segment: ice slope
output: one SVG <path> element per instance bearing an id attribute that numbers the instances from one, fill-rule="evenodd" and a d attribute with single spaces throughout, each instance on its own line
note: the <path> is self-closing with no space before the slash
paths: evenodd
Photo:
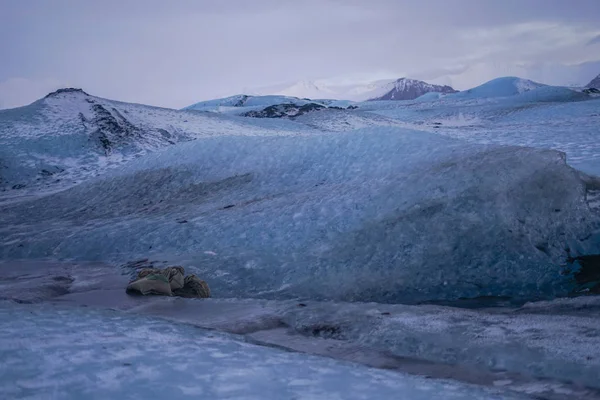
<path id="1" fill-rule="evenodd" d="M 564 295 L 576 289 L 574 278 L 567 268 L 567 257 L 599 252 L 598 217 L 586 204 L 587 186 L 557 151 L 472 145 L 427 133 L 394 129 L 373 128 L 345 133 L 288 137 L 217 137 L 180 144 L 130 163 L 128 167 L 56 194 L 0 208 L 0 254 L 4 259 L 49 257 L 123 262 L 152 255 L 183 263 L 206 277 L 219 296 L 306 297 L 385 302 L 410 302 L 483 296 L 508 296 L 526 299 Z"/>
<path id="2" fill-rule="evenodd" d="M 502 78 L 497 78 L 474 88 L 461 92 L 450 94 L 449 97 L 467 99 L 487 98 L 513 96 L 519 94 L 544 86 L 544 85 L 533 81 L 516 77 L 500 77 Z"/>
<path id="3" fill-rule="evenodd" d="M 296 117 L 294 121 L 315 129 L 326 132 L 341 132 L 372 127 L 412 127 L 411 125 L 397 119 L 382 116 L 368 112 L 363 112 L 359 109 L 350 111 L 346 110 L 342 110 L 331 109 L 317 112 L 312 112 Z"/>
<path id="4" fill-rule="evenodd" d="M 422 95 L 415 99 L 415 101 L 421 102 L 438 100 L 439 99 L 443 96 L 441 93 L 437 92 L 429 92 Z"/>
<path id="5" fill-rule="evenodd" d="M 199 102 L 184 108 L 184 110 L 207 111 L 226 111 L 234 107 L 265 107 L 280 104 L 289 104 L 304 105 L 312 101 L 308 99 L 288 96 L 274 95 L 255 96 L 243 95 L 237 95 L 225 98 Z"/>
<path id="6" fill-rule="evenodd" d="M 590 99 L 590 96 L 584 93 L 573 90 L 565 87 L 551 86 L 542 86 L 524 92 L 517 95 L 514 99 L 515 102 L 533 103 L 556 102 L 584 101 Z"/>
<path id="7" fill-rule="evenodd" d="M 0 306 L 0 397 L 8 399 L 41 399 L 45 398 L 78 399 L 134 398 L 155 399 L 176 398 L 249 399 L 386 399 L 427 400 L 442 397 L 446 399 L 517 399 L 525 397 L 500 389 L 488 389 L 447 381 L 434 381 L 423 378 L 368 368 L 355 364 L 257 346 L 242 342 L 239 337 L 201 330 L 194 327 L 169 323 L 162 320 L 135 316 L 114 312 L 44 306 L 24 306 L 2 302 Z"/>
<path id="8" fill-rule="evenodd" d="M 598 137 L 598 127 L 600 123 L 600 99 L 592 96 L 565 88 L 546 86 L 517 95 L 498 98 L 458 99 L 451 95 L 430 101 L 408 101 L 404 102 L 382 101 L 361 103 L 359 110 L 363 113 L 371 113 L 404 123 L 407 127 L 462 139 L 477 143 L 491 143 L 555 149 L 566 152 L 568 163 L 591 174 L 600 175 L 600 141 Z"/>
<path id="9" fill-rule="evenodd" d="M 80 90 L 59 90 L 28 106 L 9 110 L 0 110 L 0 188 L 14 193 L 2 193 L 6 196 L 36 191 L 41 187 L 51 188 L 68 186 L 150 152 L 155 151 L 179 142 L 217 135 L 266 135 L 295 134 L 303 128 L 299 126 L 293 127 L 291 131 L 276 123 L 258 125 L 252 122 L 212 114 L 165 109 L 141 105 L 124 103 L 94 97 Z"/>

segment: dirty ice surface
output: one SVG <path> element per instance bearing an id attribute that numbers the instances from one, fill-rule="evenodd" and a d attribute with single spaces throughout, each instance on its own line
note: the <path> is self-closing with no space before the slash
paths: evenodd
<path id="1" fill-rule="evenodd" d="M 0 306 L 0 375 L 2 379 L 0 397 L 7 399 L 81 399 L 132 398 L 155 399 L 180 398 L 241 399 L 362 399 L 387 398 L 414 400 L 437 398 L 452 399 L 519 399 L 517 395 L 449 381 L 436 381 L 314 356 L 282 351 L 246 343 L 241 338 L 170 323 L 162 320 L 121 314 L 116 312 L 38 305 L 18 305 L 2 302 Z"/>

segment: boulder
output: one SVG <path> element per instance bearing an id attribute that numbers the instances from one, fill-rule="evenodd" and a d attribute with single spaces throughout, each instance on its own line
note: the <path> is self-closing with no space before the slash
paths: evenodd
<path id="1" fill-rule="evenodd" d="M 211 296 L 209 287 L 207 283 L 194 275 L 190 275 L 185 277 L 185 283 L 183 288 L 179 289 L 174 292 L 174 295 L 187 298 L 208 298 Z"/>
<path id="2" fill-rule="evenodd" d="M 156 268 L 144 268 L 139 271 L 135 280 L 130 282 L 126 290 L 129 293 L 138 293 L 144 295 L 158 295 L 177 296 L 189 298 L 206 298 L 210 297 L 210 290 L 206 282 L 193 275 L 185 276 L 185 271 L 183 267 L 179 266 L 173 266 L 162 269 Z"/>
<path id="3" fill-rule="evenodd" d="M 148 270 L 144 270 L 145 274 L 141 277 L 129 283 L 126 289 L 126 293 L 135 293 L 145 295 L 161 295 L 172 296 L 172 290 L 167 277 L 161 273 L 156 273 Z"/>

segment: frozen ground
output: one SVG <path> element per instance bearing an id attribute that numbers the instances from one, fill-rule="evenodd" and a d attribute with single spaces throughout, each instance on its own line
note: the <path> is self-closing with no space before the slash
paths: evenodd
<path id="1" fill-rule="evenodd" d="M 116 392 L 131 398 L 131 393 L 153 393 L 160 399 L 165 390 L 186 394 L 198 394 L 200 390 L 212 398 L 250 398 L 255 391 L 271 390 L 276 398 L 294 398 L 295 390 L 303 390 L 309 398 L 320 398 L 320 391 L 341 398 L 417 398 L 424 389 L 423 398 L 452 398 L 456 395 L 484 398 L 513 398 L 516 392 L 538 399 L 600 399 L 600 360 L 597 349 L 600 344 L 600 298 L 593 297 L 528 304 L 520 308 L 500 308 L 471 310 L 434 306 L 411 306 L 370 303 L 342 303 L 307 301 L 272 301 L 244 299 L 191 300 L 155 297 L 148 298 L 127 296 L 122 290 L 128 278 L 117 275 L 109 265 L 29 261 L 2 264 L 1 282 L 18 282 L 1 288 L 3 295 L 22 303 L 17 305 L 6 300 L 0 304 L 0 353 L 4 362 L 0 375 L 10 378 L 3 389 L 12 398 L 41 395 L 51 389 L 56 398 L 73 398 L 91 392 L 99 399 Z M 349 364 L 282 352 L 282 350 L 316 355 L 354 363 Z M 465 384 L 495 389 L 501 392 L 480 391 Z M 153 382 L 160 375 L 163 389 L 158 390 Z M 367 367 L 390 370 L 394 372 L 377 372 Z M 349 378 L 360 390 L 343 382 Z M 463 384 L 437 383 L 449 379 Z M 274 348 L 262 349 L 247 343 Z M 319 376 L 322 367 L 330 372 Z"/>
<path id="2" fill-rule="evenodd" d="M 369 368 L 324 358 L 281 351 L 246 343 L 238 337 L 196 329 L 191 326 L 173 324 L 154 318 L 138 317 L 115 312 L 50 306 L 16 305 L 4 302 L 0 306 L 0 374 L 2 381 L 0 396 L 6 399 L 78 399 L 135 398 L 152 399 L 185 398 L 236 399 L 360 399 L 389 398 L 417 400 L 442 396 L 446 399 L 518 399 L 519 396 L 498 390 L 486 389 L 448 381 L 437 381 Z"/>

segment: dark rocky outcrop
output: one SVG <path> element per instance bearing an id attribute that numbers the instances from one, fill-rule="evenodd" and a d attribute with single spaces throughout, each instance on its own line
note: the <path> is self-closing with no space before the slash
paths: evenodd
<path id="1" fill-rule="evenodd" d="M 586 88 L 595 89 L 600 89 L 600 75 L 598 75 L 591 81 L 586 85 Z"/>
<path id="2" fill-rule="evenodd" d="M 236 107 L 243 107 L 250 96 L 246 95 L 241 95 L 239 100 L 232 106 Z"/>
<path id="3" fill-rule="evenodd" d="M 581 293 L 600 294 L 600 254 L 594 254 L 590 255 L 583 255 L 568 260 L 574 263 L 579 269 L 573 274 L 578 286 L 576 292 Z"/>
<path id="4" fill-rule="evenodd" d="M 79 88 L 62 88 L 50 93 L 43 98 L 48 98 L 56 96 L 60 94 L 67 93 L 80 93 L 89 96 L 89 94 Z"/>
<path id="5" fill-rule="evenodd" d="M 112 151 L 115 145 L 120 143 L 127 139 L 137 136 L 141 130 L 132 124 L 120 113 L 114 107 L 110 111 L 102 105 L 97 103 L 92 100 L 87 101 L 92 104 L 91 109 L 95 116 L 88 120 L 81 112 L 79 116 L 84 126 L 94 130 L 90 132 L 90 139 L 98 142 L 98 143 L 107 155 Z"/>
<path id="6" fill-rule="evenodd" d="M 243 114 L 244 116 L 256 118 L 280 118 L 284 117 L 293 118 L 307 113 L 313 111 L 324 109 L 326 107 L 320 104 L 314 103 L 308 103 L 301 106 L 290 103 L 280 104 L 270 106 L 258 111 L 250 111 Z"/>
<path id="7" fill-rule="evenodd" d="M 291 118 L 291 119 L 310 112 L 326 109 L 339 110 L 351 110 L 359 108 L 352 105 L 345 108 L 337 106 L 326 106 L 322 104 L 312 102 L 300 106 L 300 105 L 289 103 L 280 104 L 269 106 L 261 110 L 255 111 L 250 111 L 243 114 L 243 116 L 257 118 Z"/>

